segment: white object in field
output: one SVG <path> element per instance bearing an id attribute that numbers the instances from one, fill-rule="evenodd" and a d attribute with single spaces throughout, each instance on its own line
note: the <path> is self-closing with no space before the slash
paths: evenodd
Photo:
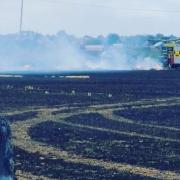
<path id="1" fill-rule="evenodd" d="M 64 78 L 73 79 L 89 79 L 90 77 L 91 76 L 83 75 L 75 75 L 71 76 L 64 76 Z"/>
<path id="2" fill-rule="evenodd" d="M 0 74 L 0 78 L 23 78 L 23 76 L 21 75 L 14 75 L 4 74 Z"/>
<path id="3" fill-rule="evenodd" d="M 28 85 L 26 86 L 25 87 L 25 91 L 29 90 L 33 90 L 35 88 L 32 86 Z"/>
<path id="4" fill-rule="evenodd" d="M 88 92 L 88 96 L 91 97 L 92 95 L 92 93 L 90 92 Z"/>
<path id="5" fill-rule="evenodd" d="M 45 94 L 49 94 L 49 91 L 45 91 Z"/>
<path id="6" fill-rule="evenodd" d="M 72 90 L 71 94 L 74 95 L 76 94 L 75 90 Z"/>
<path id="7" fill-rule="evenodd" d="M 112 94 L 109 94 L 108 97 L 111 98 L 112 98 Z"/>

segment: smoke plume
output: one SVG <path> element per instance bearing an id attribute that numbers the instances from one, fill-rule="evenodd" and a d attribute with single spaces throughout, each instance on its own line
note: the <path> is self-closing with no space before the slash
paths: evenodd
<path id="1" fill-rule="evenodd" d="M 79 39 L 62 33 L 57 35 L 51 36 L 38 34 L 31 32 L 24 32 L 24 34 L 20 35 L 17 34 L 0 36 L 0 72 L 11 71 L 54 71 L 77 70 L 137 70 L 162 69 L 162 63 L 155 58 L 151 57 L 147 52 L 145 55 L 143 48 L 136 51 L 133 46 L 128 48 L 124 42 L 120 42 L 118 47 L 114 46 L 114 44 L 107 44 L 105 41 L 98 46 L 103 46 L 102 50 L 95 53 L 85 50 L 86 45 L 83 41 L 83 38 Z"/>

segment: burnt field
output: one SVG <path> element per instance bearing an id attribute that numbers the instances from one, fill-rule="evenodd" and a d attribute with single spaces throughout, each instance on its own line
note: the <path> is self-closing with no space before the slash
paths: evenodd
<path id="1" fill-rule="evenodd" d="M 118 72 L 113 72 L 105 73 L 89 73 L 89 79 L 73 78 L 63 78 L 59 74 L 51 75 L 25 75 L 21 78 L 0 78 L 0 104 L 1 108 L 15 107 L 36 106 L 49 106 L 65 104 L 69 104 L 71 106 L 74 102 L 80 106 L 96 104 L 125 102 L 138 100 L 143 99 L 155 98 L 176 97 L 180 95 L 180 90 L 179 92 L 180 85 L 179 81 L 180 71 L 146 71 Z M 113 94 L 111 98 L 107 98 L 109 94 Z M 78 74 L 73 74 L 78 77 L 82 74 Z M 88 96 L 88 92 L 90 92 L 92 96 Z M 62 74 L 67 76 L 68 74 Z"/>
<path id="2" fill-rule="evenodd" d="M 11 125 L 13 136 L 13 140 L 15 147 L 16 173 L 18 179 L 125 179 L 180 179 L 180 99 L 180 71 L 133 71 L 131 72 L 116 72 L 56 74 L 36 75 L 24 75 L 20 78 L 0 78 L 0 99 L 1 115 L 6 116 L 9 120 Z"/>

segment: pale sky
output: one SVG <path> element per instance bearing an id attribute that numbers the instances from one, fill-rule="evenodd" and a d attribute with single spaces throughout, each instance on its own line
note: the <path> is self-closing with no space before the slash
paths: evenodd
<path id="1" fill-rule="evenodd" d="M 161 33 L 170 35 L 171 34 L 180 36 L 180 27 L 179 23 L 180 9 L 180 0 L 115 0 L 24 0 L 24 7 L 23 30 L 26 31 L 34 31 L 46 34 L 54 34 L 60 30 L 64 30 L 68 33 L 79 36 L 88 35 L 95 35 L 103 34 L 105 35 L 112 32 L 122 35 L 151 34 Z M 14 33 L 19 31 L 19 21 L 21 0 L 0 0 L 0 34 Z"/>

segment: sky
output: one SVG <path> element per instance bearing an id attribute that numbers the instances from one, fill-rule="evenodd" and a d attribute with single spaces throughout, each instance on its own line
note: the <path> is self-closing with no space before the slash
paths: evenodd
<path id="1" fill-rule="evenodd" d="M 179 16 L 180 16 L 180 0 L 131 0 L 127 1 L 121 0 L 24 0 L 23 31 L 33 31 L 45 34 L 54 34 L 64 29 L 68 33 L 78 36 L 91 35 L 96 36 L 101 34 L 105 35 L 109 33 L 117 33 L 121 35 L 151 34 L 161 33 L 167 35 L 175 35 L 180 36 Z M 0 34 L 14 33 L 19 31 L 19 23 L 21 0 L 0 0 Z"/>

